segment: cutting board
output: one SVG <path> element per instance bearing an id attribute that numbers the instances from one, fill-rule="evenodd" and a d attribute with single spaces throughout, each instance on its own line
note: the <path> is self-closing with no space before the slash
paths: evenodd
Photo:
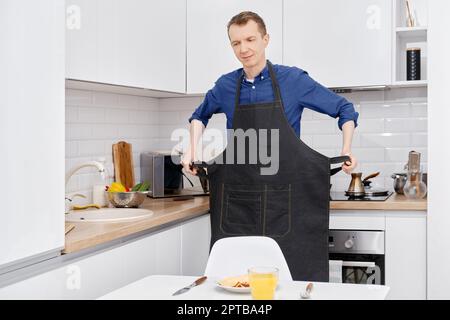
<path id="1" fill-rule="evenodd" d="M 135 185 L 134 170 L 133 166 L 134 162 L 133 163 L 132 145 L 124 141 L 121 141 L 113 145 L 112 149 L 113 155 L 115 181 L 122 183 L 126 187 L 131 188 Z"/>
<path id="2" fill-rule="evenodd" d="M 75 226 L 75 225 L 67 223 L 65 223 L 65 234 L 69 233 Z"/>

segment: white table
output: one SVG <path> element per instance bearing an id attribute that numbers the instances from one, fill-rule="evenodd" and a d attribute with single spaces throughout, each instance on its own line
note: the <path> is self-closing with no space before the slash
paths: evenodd
<path id="1" fill-rule="evenodd" d="M 190 284 L 199 277 L 184 276 L 152 275 L 142 279 L 116 290 L 99 298 L 99 299 L 118 300 L 125 300 L 129 299 L 138 300 L 144 299 L 149 300 L 166 300 L 170 299 L 177 300 L 248 300 L 252 299 L 250 293 L 235 293 L 227 291 L 217 286 L 215 279 L 208 279 L 201 285 L 193 288 L 184 294 L 172 296 L 175 291 Z M 386 299 L 389 290 L 388 286 L 372 285 L 340 284 L 332 283 L 314 282 L 314 288 L 310 299 L 319 300 L 379 300 Z M 308 282 L 294 281 L 287 283 L 280 283 L 275 294 L 275 299 L 282 300 L 300 300 L 300 292 L 303 292 Z"/>

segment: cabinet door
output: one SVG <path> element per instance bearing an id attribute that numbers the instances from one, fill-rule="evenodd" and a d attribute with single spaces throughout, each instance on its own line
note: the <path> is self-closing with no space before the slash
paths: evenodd
<path id="1" fill-rule="evenodd" d="M 266 57 L 276 64 L 282 64 L 282 0 L 253 1 L 249 0 L 215 0 L 212 5 L 211 0 L 188 0 L 187 5 L 187 93 L 204 93 L 213 87 L 215 81 L 222 75 L 242 67 L 241 63 L 236 58 L 229 42 L 227 31 L 227 24 L 232 17 L 242 11 L 247 10 L 253 11 L 259 14 L 265 22 L 267 30 L 270 36 L 270 41 L 266 51 Z"/>
<path id="2" fill-rule="evenodd" d="M 386 245 L 385 263 L 386 269 L 385 273 L 386 285 L 390 287 L 390 291 L 388 295 L 388 299 L 426 299 L 426 213 L 413 213 L 402 212 L 389 215 L 386 218 Z"/>
<path id="3" fill-rule="evenodd" d="M 205 270 L 209 255 L 211 233 L 210 218 L 209 214 L 189 221 L 182 225 L 182 274 L 184 275 L 195 276 L 202 275 Z"/>
<path id="4" fill-rule="evenodd" d="M 31 258 L 35 261 L 57 255 L 64 245 L 64 64 L 64 2 L 57 0 L 27 1 L 6 0 L 0 3 L 0 42 L 2 46 L 0 52 L 0 95 L 2 100 L 0 110 L 0 145 L 1 151 L 0 166 L 3 170 L 0 192 L 2 198 L 0 230 L 0 271 L 15 269 L 19 263 L 27 264 Z"/>
<path id="5" fill-rule="evenodd" d="M 135 87 L 177 92 L 185 92 L 185 71 L 186 41 L 185 37 L 186 5 L 186 0 L 153 1 L 141 0 L 68 0 L 67 4 L 68 16 L 74 18 L 68 22 L 67 35 L 67 78 Z M 76 23 L 77 12 L 79 16 L 79 24 Z"/>
<path id="6" fill-rule="evenodd" d="M 185 92 L 185 76 L 186 36 L 185 32 L 186 26 L 186 0 L 151 1 L 145 0 L 117 0 L 117 38 L 119 42 L 117 47 L 118 65 L 118 79 L 122 85 L 178 92 Z"/>
<path id="7" fill-rule="evenodd" d="M 284 0 L 284 63 L 288 65 L 294 65 L 307 71 L 311 77 L 328 87 L 366 86 L 371 85 L 385 85 L 391 83 L 391 44 L 392 5 L 390 0 L 323 0 L 319 1 L 301 0 Z"/>
<path id="8" fill-rule="evenodd" d="M 73 79 L 91 81 L 99 81 L 98 64 L 98 25 L 100 16 L 98 11 L 99 1 L 95 0 L 66 0 L 66 78 Z"/>

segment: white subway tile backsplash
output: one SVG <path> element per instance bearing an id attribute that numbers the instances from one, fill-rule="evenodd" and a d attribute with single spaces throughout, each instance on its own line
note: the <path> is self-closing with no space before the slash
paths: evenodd
<path id="1" fill-rule="evenodd" d="M 427 133 L 412 133 L 411 136 L 411 145 L 419 147 L 427 147 L 427 141 L 428 137 Z"/>
<path id="2" fill-rule="evenodd" d="M 104 153 L 104 141 L 102 140 L 87 140 L 85 141 L 80 141 L 78 142 L 79 150 L 79 155 L 87 157 L 88 156 L 102 156 Z"/>
<path id="3" fill-rule="evenodd" d="M 89 91 L 81 90 L 70 89 L 66 89 L 66 105 L 70 106 L 74 106 L 91 105 L 93 102 L 93 93 Z"/>
<path id="4" fill-rule="evenodd" d="M 384 120 L 382 119 L 375 119 L 359 118 L 358 121 L 358 125 L 356 131 L 356 132 L 361 133 L 377 133 L 384 132 Z"/>
<path id="5" fill-rule="evenodd" d="M 334 134 L 330 135 L 320 135 L 319 134 L 312 136 L 313 138 L 313 144 L 314 148 L 338 148 L 342 146 L 342 137 L 343 136 Z"/>
<path id="6" fill-rule="evenodd" d="M 382 147 L 378 148 L 353 148 L 352 151 L 353 154 L 359 162 L 379 162 L 384 161 L 385 156 L 384 155 L 384 149 L 385 148 Z"/>
<path id="7" fill-rule="evenodd" d="M 381 133 L 379 134 L 361 134 L 360 136 L 361 142 L 361 146 L 366 147 L 377 147 L 381 148 L 388 147 L 404 147 L 410 145 L 410 135 L 406 133 Z"/>
<path id="8" fill-rule="evenodd" d="M 77 122 L 82 123 L 104 123 L 105 119 L 105 109 L 103 108 L 98 108 L 94 107 L 90 106 L 92 107 L 79 107 L 78 110 L 78 118 Z"/>
<path id="9" fill-rule="evenodd" d="M 125 109 L 111 108 L 112 109 L 108 109 L 105 113 L 105 122 L 108 123 L 120 124 L 121 123 L 128 123 L 129 121 L 129 116 L 130 112 L 129 111 Z"/>
<path id="10" fill-rule="evenodd" d="M 150 111 L 140 110 L 131 110 L 129 113 L 129 123 L 134 124 L 149 124 L 151 120 L 150 119 Z"/>
<path id="11" fill-rule="evenodd" d="M 66 158 L 70 158 L 77 157 L 78 155 L 78 141 L 66 141 L 65 148 L 65 156 Z"/>
<path id="12" fill-rule="evenodd" d="M 106 156 L 108 168 L 113 175 L 112 152 L 112 144 L 124 140 L 132 144 L 136 182 L 140 180 L 140 152 L 152 150 L 170 150 L 180 142 L 170 140 L 173 131 L 180 128 L 188 129 L 189 125 L 188 120 L 194 111 L 204 100 L 204 96 L 195 96 L 159 99 L 101 92 L 67 89 L 66 94 L 66 158 L 67 170 L 76 164 Z M 422 163 L 427 164 L 427 103 L 426 90 L 408 89 L 393 89 L 389 91 L 373 92 L 358 92 L 342 95 L 353 103 L 356 110 L 360 115 L 352 144 L 352 150 L 359 164 L 356 170 L 363 172 L 363 176 L 380 171 L 380 177 L 375 179 L 377 183 L 392 189 L 392 180 L 389 176 L 394 172 L 402 172 L 410 150 L 422 152 Z M 328 157 L 338 156 L 342 147 L 342 133 L 337 127 L 338 120 L 305 108 L 301 120 L 302 140 L 309 146 Z M 84 168 L 74 176 L 68 186 L 68 191 L 89 193 L 96 175 L 94 168 Z M 351 177 L 343 172 L 331 178 L 334 190 L 344 191 L 348 188 Z M 225 131 L 226 117 L 222 114 L 216 114 L 210 120 L 207 128 Z"/>
<path id="13" fill-rule="evenodd" d="M 303 121 L 301 124 L 301 129 L 302 133 L 307 134 L 327 134 L 334 133 L 336 128 L 337 128 L 337 124 L 336 120 L 332 119 L 334 120 L 321 120 Z"/>
<path id="14" fill-rule="evenodd" d="M 70 140 L 68 141 L 75 140 L 88 139 L 92 138 L 92 125 L 80 124 L 67 124 L 66 127 L 66 140 Z"/>
<path id="15" fill-rule="evenodd" d="M 76 107 L 67 106 L 65 109 L 65 123 L 76 123 L 78 120 L 78 108 Z"/>
<path id="16" fill-rule="evenodd" d="M 426 102 L 421 102 L 423 103 L 411 103 L 411 116 L 414 117 L 427 117 L 428 113 L 428 107 Z"/>
<path id="17" fill-rule="evenodd" d="M 421 153 L 421 162 L 426 162 L 428 161 L 427 154 L 427 149 L 425 148 L 409 147 L 411 148 L 386 148 L 385 151 L 385 156 L 387 161 L 389 161 L 402 162 L 407 163 L 408 159 L 408 156 L 409 152 L 413 150 Z"/>

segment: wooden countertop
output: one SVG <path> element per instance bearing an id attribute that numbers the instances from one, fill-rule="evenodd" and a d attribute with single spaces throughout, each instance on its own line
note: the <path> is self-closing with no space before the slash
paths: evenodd
<path id="1" fill-rule="evenodd" d="M 427 211 L 427 198 L 423 199 L 413 200 L 408 199 L 403 195 L 394 193 L 385 201 L 330 201 L 330 210 L 384 210 L 391 211 Z"/>
<path id="2" fill-rule="evenodd" d="M 65 246 L 63 253 L 70 253 L 91 247 L 140 232 L 163 226 L 168 224 L 202 215 L 209 211 L 209 197 L 203 196 L 198 196 L 191 200 L 179 201 L 174 201 L 173 198 L 155 199 L 147 198 L 140 208 L 152 210 L 155 213 L 150 217 L 137 220 L 124 222 L 70 222 L 76 227 L 65 236 Z"/>
<path id="3" fill-rule="evenodd" d="M 100 223 L 102 222 L 70 222 L 76 227 L 68 233 L 65 238 L 65 248 L 62 253 L 71 253 L 85 249 L 117 239 L 131 235 L 139 232 L 146 231 L 179 221 L 190 219 L 204 214 L 209 211 L 209 197 L 199 196 L 192 200 L 180 201 L 174 201 L 173 198 L 157 199 L 147 198 L 141 208 L 153 210 L 154 214 L 150 217 L 129 222 Z M 376 210 L 409 211 L 427 211 L 427 199 L 415 200 L 408 200 L 404 195 L 398 195 L 394 193 L 385 201 L 330 201 L 330 210 Z"/>

